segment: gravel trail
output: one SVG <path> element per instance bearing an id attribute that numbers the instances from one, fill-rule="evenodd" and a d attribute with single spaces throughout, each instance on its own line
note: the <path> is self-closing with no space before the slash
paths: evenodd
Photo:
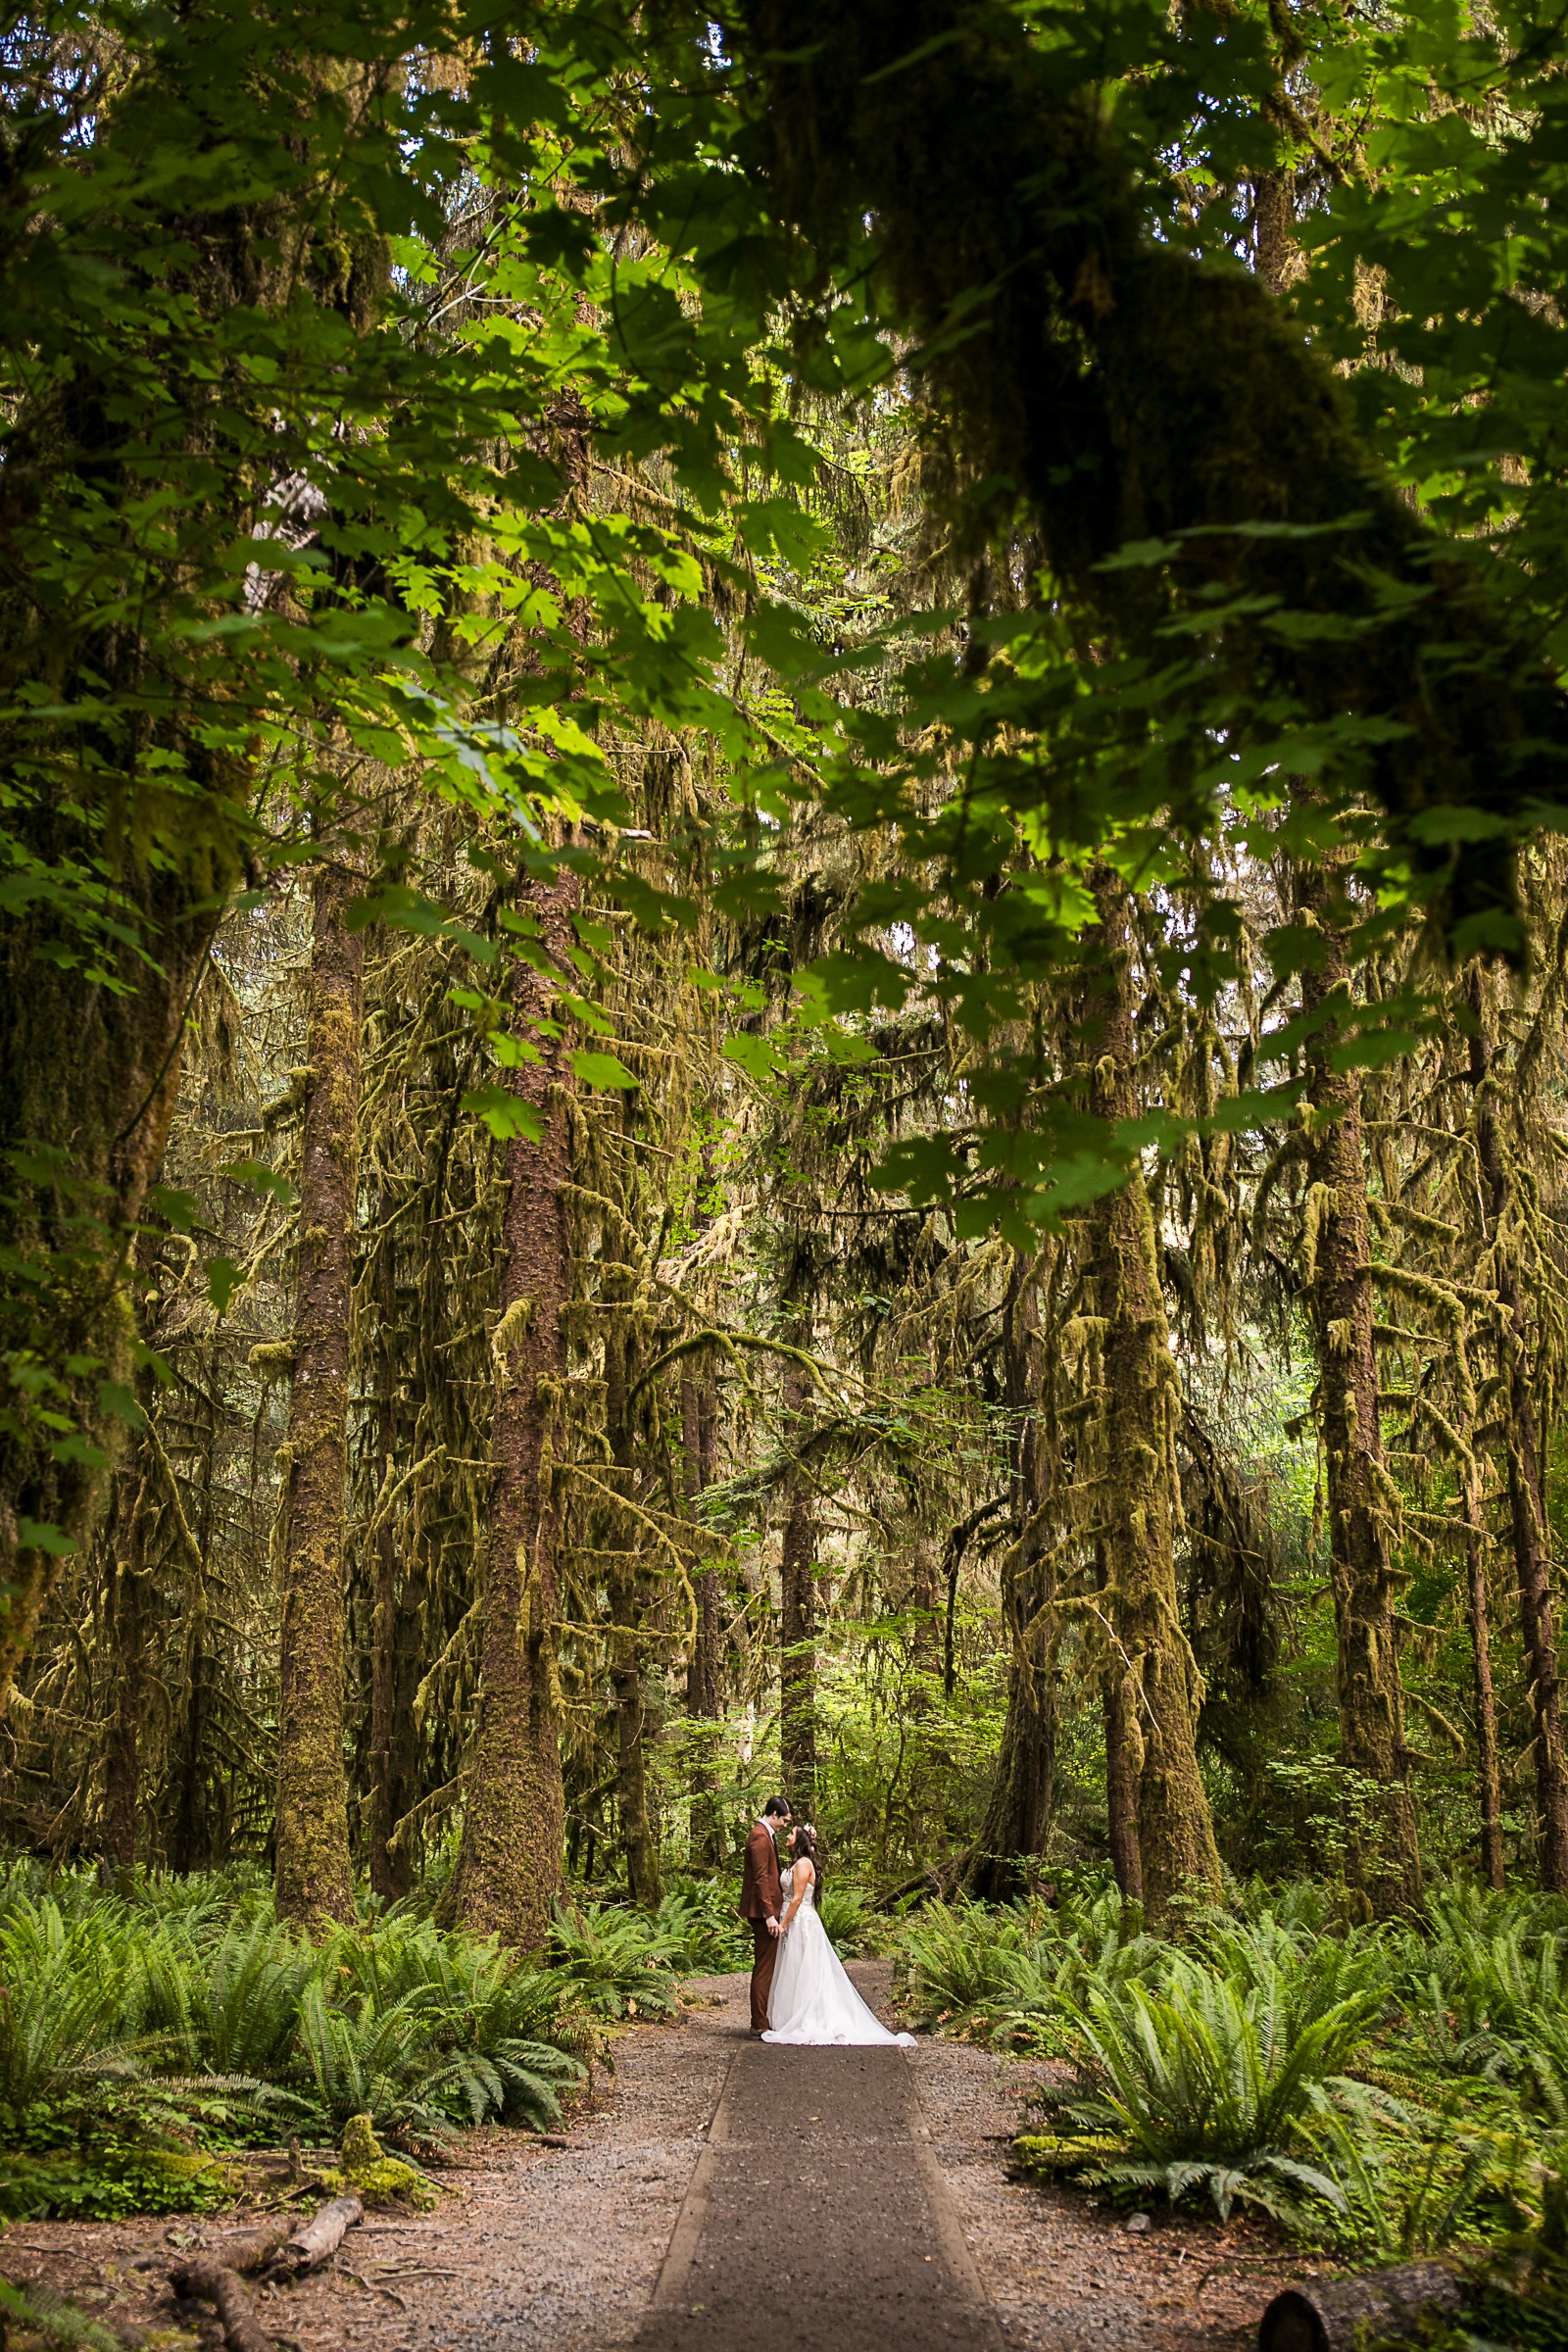
<path id="1" fill-rule="evenodd" d="M 1143 2230 L 1077 2192 L 1042 2192 L 1007 2180 L 1007 2141 L 1018 2127 L 1018 2103 L 1040 2073 L 961 2043 L 928 2039 L 912 2053 L 777 2050 L 749 2042 L 743 1976 L 692 1984 L 683 2024 L 633 2028 L 616 2042 L 616 2075 L 556 2151 L 502 2130 L 478 2134 L 435 2214 L 405 2220 L 373 2215 L 346 2240 L 337 2271 L 257 2298 L 264 2327 L 300 2352 L 850 2352 L 1017 2344 L 1048 2352 L 1240 2352 L 1254 2342 L 1258 2313 L 1285 2278 L 1311 2270 L 1261 2227 L 1153 2214 Z M 4 2269 L 71 2295 L 132 2341 L 177 2344 L 167 2288 L 143 2263 L 220 2236 L 230 2221 L 17 2225 L 5 2237 Z M 715 2141 L 680 2233 L 675 2232 L 731 2068 L 749 2086 L 728 2157 Z M 888 1964 L 852 1964 L 860 1992 L 887 2016 Z M 718 2269 L 692 2268 L 707 2220 Z"/>

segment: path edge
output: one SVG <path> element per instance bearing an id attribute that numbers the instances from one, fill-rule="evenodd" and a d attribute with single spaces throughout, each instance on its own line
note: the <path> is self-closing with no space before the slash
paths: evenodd
<path id="1" fill-rule="evenodd" d="M 920 2093 L 918 2075 L 907 2053 L 902 2051 L 909 2084 L 912 2108 L 919 2121 L 919 2136 L 912 2136 L 912 2149 L 925 2196 L 928 2217 L 942 2257 L 961 2300 L 968 2302 L 987 2328 L 992 2343 L 1000 2345 L 1004 2339 L 997 2311 L 978 2275 L 954 2199 L 932 2143 L 930 2123 Z"/>
<path id="2" fill-rule="evenodd" d="M 653 2309 L 675 2305 L 682 2301 L 710 2202 L 710 2184 L 719 2163 L 718 2148 L 724 2135 L 730 2092 L 744 2042 L 732 2052 L 703 2144 L 668 2240 L 648 2308 Z"/>

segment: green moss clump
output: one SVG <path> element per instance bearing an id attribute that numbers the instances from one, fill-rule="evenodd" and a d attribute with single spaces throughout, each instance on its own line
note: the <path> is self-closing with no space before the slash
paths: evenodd
<path id="1" fill-rule="evenodd" d="M 436 2201 L 434 2193 L 422 2176 L 410 2165 L 395 2157 L 383 2157 L 376 2164 L 349 2173 L 349 2184 L 367 2206 L 379 2206 L 396 2199 L 421 2210 L 432 2209 Z"/>
<path id="2" fill-rule="evenodd" d="M 369 2169 L 383 2160 L 384 2151 L 374 2136 L 371 2115 L 361 2113 L 350 2118 L 345 2126 L 340 2144 L 340 2155 L 344 2170 L 351 2174 Z"/>
<path id="3" fill-rule="evenodd" d="M 341 2154 L 346 2182 L 368 2206 L 383 2205 L 397 2198 L 424 2211 L 434 2206 L 435 2196 L 421 2175 L 405 2161 L 387 2155 L 375 2138 L 369 2114 L 351 2117 L 342 2133 Z"/>
<path id="4" fill-rule="evenodd" d="M 1019 2169 L 1032 2178 L 1048 2181 L 1073 2178 L 1093 2169 L 1107 2158 L 1125 2153 L 1120 2142 L 1103 2135 L 1024 2134 L 1012 2141 L 1012 2154 Z"/>

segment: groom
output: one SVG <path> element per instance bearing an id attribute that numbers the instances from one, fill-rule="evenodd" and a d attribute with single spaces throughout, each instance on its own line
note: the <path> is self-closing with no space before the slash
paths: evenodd
<path id="1" fill-rule="evenodd" d="M 768 2026 L 768 2000 L 776 1958 L 782 1894 L 775 1836 L 790 1823 L 790 1806 L 782 1796 L 769 1797 L 747 1841 L 740 1911 L 753 1927 L 755 1957 L 751 1980 L 751 2032 L 759 2037 Z"/>

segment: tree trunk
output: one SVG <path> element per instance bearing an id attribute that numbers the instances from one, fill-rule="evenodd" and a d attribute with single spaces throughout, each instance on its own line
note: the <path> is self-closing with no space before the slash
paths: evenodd
<path id="1" fill-rule="evenodd" d="M 911 1619 L 909 1706 L 917 1714 L 928 1714 L 935 1691 L 944 1676 L 944 1600 L 941 1564 L 941 1547 L 934 1537 L 921 1532 L 914 1537 L 911 1551 L 910 1610 Z"/>
<path id="2" fill-rule="evenodd" d="M 640 1663 L 641 1611 L 631 1573 L 621 1573 L 611 1579 L 611 1626 L 612 1683 L 616 1724 L 616 1789 L 630 1898 L 646 1908 L 656 1909 L 662 1895 L 657 1845 L 649 1805 L 646 1755 L 647 1717 Z"/>
<path id="3" fill-rule="evenodd" d="M 690 1859 L 694 1868 L 718 1869 L 723 1859 L 717 1789 L 716 1727 L 721 1719 L 722 1626 L 720 1620 L 720 1580 L 717 1565 L 707 1556 L 693 1574 L 696 1627 L 686 1677 L 690 1807 Z M 713 1481 L 716 1454 L 717 1413 L 712 1388 L 705 1377 L 685 1369 L 680 1385 L 684 1495 L 694 1519 L 702 1494 Z"/>
<path id="4" fill-rule="evenodd" d="M 208 1353 L 206 1376 L 206 1413 L 195 1536 L 197 1550 L 197 1593 L 187 1638 L 184 1713 L 177 1745 L 176 1790 L 168 1850 L 171 1868 L 182 1873 L 211 1867 L 214 1859 L 211 1813 L 203 1781 L 207 1724 L 213 1701 L 213 1672 L 204 1636 L 207 1618 L 206 1590 L 216 1523 L 215 1476 L 220 1421 L 219 1388 L 222 1359 L 221 1340 L 216 1328 Z"/>
<path id="5" fill-rule="evenodd" d="M 1457 2273 L 1442 2262 L 1427 2262 L 1347 2278 L 1295 2285 L 1282 2290 L 1267 2306 L 1259 2323 L 1258 2352 L 1352 2352 L 1369 2343 L 1429 2341 L 1443 2320 L 1456 2320 L 1463 2309 L 1463 2291 Z"/>
<path id="6" fill-rule="evenodd" d="M 206 894 L 229 879 L 220 855 L 220 880 L 204 859 L 213 835 L 206 835 L 196 887 L 171 875 L 141 877 L 142 902 L 136 911 L 150 954 L 123 949 L 121 988 L 106 986 L 88 971 L 99 956 L 63 955 L 47 898 L 0 928 L 0 1163 L 7 1171 L 7 1241 L 34 1277 L 1 1300 L 17 1345 L 55 1369 L 74 1357 L 92 1359 L 92 1373 L 57 1396 L 103 1456 L 119 1457 L 125 1427 L 97 1402 L 100 1383 L 131 1384 L 134 1317 L 125 1294 L 124 1270 L 146 1197 L 160 1169 L 177 1094 L 184 1018 L 213 931 Z M 59 1569 L 58 1555 L 20 1540 L 25 1522 L 57 1526 L 84 1549 L 105 1495 L 104 1470 L 91 1458 L 57 1456 L 53 1427 L 30 1428 L 21 1416 L 0 1444 L 0 1588 L 9 1590 L 9 1605 L 0 1619 L 0 1713 Z M 82 854 L 91 862 L 101 854 L 96 840 Z"/>
<path id="7" fill-rule="evenodd" d="M 1519 1235 L 1496 1108 L 1496 1092 L 1479 969 L 1471 974 L 1468 994 L 1476 1024 L 1470 1046 L 1470 1072 L 1475 1089 L 1477 1148 L 1492 1219 L 1492 1268 L 1498 1312 L 1497 1353 L 1503 1386 L 1510 1512 L 1521 1625 L 1535 1726 L 1534 1752 L 1539 1868 L 1544 1887 L 1568 1894 L 1568 1778 L 1543 1476 L 1543 1448 L 1532 1371 Z"/>
<path id="8" fill-rule="evenodd" d="M 1136 1781 L 1136 1817 L 1144 1894 L 1152 1919 L 1162 1919 L 1180 1893 L 1218 1897 L 1222 1881 L 1207 1796 L 1200 1774 L 1195 1737 L 1202 1688 L 1180 1620 L 1174 1554 L 1180 1500 L 1174 1435 L 1181 1400 L 1160 1282 L 1157 1235 L 1146 1183 L 1135 1160 L 1124 1185 L 1094 1202 L 1086 1217 L 1086 1258 L 1097 1313 L 1102 1318 L 1103 1457 L 1097 1506 L 1112 1628 L 1126 1659 L 1126 1734 L 1129 1767 Z M 1137 1057 L 1130 991 L 1130 920 L 1125 887 L 1111 869 L 1097 866 L 1091 877 L 1100 921 L 1085 943 L 1094 967 L 1082 1016 L 1082 1045 L 1089 1057 L 1089 1102 L 1098 1118 L 1119 1125 L 1137 1116 Z"/>
<path id="9" fill-rule="evenodd" d="M 413 1859 L 406 1847 L 393 1847 L 393 1832 L 415 1798 L 415 1727 L 411 1679 L 416 1680 L 417 1616 L 407 1601 L 408 1564 L 402 1560 L 398 1524 L 390 1509 L 381 1514 L 374 1538 L 367 1810 L 369 1882 L 374 1892 L 390 1903 L 409 1893 L 414 1881 Z M 378 1222 L 384 1228 L 374 1270 L 378 1324 L 378 1453 L 383 1487 L 397 1478 L 399 1461 L 398 1363 L 400 1331 L 390 1200 L 383 1196 Z"/>
<path id="10" fill-rule="evenodd" d="M 316 882 L 310 989 L 309 1064 L 300 1181 L 293 1366 L 283 1511 L 280 1708 L 276 1788 L 275 1883 L 278 1917 L 306 1924 L 354 1918 L 344 1755 L 344 1558 L 353 1261 L 358 1184 L 357 1123 L 361 1073 L 364 939 L 345 919 L 363 877 L 335 860 L 319 866 Z"/>
<path id="11" fill-rule="evenodd" d="M 1319 1371 L 1319 1416 L 1326 1458 L 1329 1534 L 1335 1605 L 1342 1763 L 1370 1788 L 1370 1819 L 1353 1796 L 1349 1874 L 1377 1918 L 1406 1910 L 1420 1892 L 1421 1868 L 1404 1733 L 1389 1545 L 1391 1489 L 1383 1464 L 1367 1192 L 1357 1076 L 1333 1066 L 1339 1028 L 1333 1008 L 1352 1003 L 1350 973 L 1344 936 L 1332 918 L 1333 874 L 1316 863 L 1293 869 L 1296 919 L 1322 938 L 1321 961 L 1301 978 L 1303 1010 L 1326 1017 L 1307 1043 L 1309 1223 L 1303 1277 Z"/>
<path id="12" fill-rule="evenodd" d="M 982 1900 L 1003 1901 L 1019 1892 L 1027 1863 L 1044 1853 L 1050 1827 L 1054 1786 L 1055 1717 L 1050 1629 L 1040 1616 L 1054 1595 L 1054 1574 L 1041 1560 L 1040 1519 L 1044 1501 L 1039 1415 L 1042 1377 L 1037 1286 L 1032 1264 L 1015 1255 L 1009 1278 L 1005 1308 L 1004 1391 L 1008 1422 L 1010 1515 L 1016 1539 L 1004 1569 L 1004 1613 L 1008 1642 L 1008 1694 L 1006 1715 L 985 1817 L 964 1872 L 964 1890 Z"/>
<path id="13" fill-rule="evenodd" d="M 1505 1876 L 1500 1818 L 1500 1800 L 1495 1705 L 1492 1672 L 1485 1552 L 1477 1471 L 1473 1459 L 1461 1465 L 1466 1537 L 1467 1602 L 1472 1648 L 1478 1750 L 1477 1789 L 1481 1818 L 1482 1870 L 1489 1886 L 1500 1892 L 1505 1886 Z"/>
<path id="14" fill-rule="evenodd" d="M 325 385 L 317 306 L 362 336 L 383 310 L 391 267 L 385 241 L 360 206 L 355 159 L 378 152 L 385 128 L 377 107 L 341 108 L 344 79 L 390 73 L 393 48 L 363 68 L 320 60 L 309 93 L 296 61 L 279 79 L 253 54 L 265 119 L 288 112 L 301 144 L 270 188 L 218 172 L 196 213 L 175 180 L 142 179 L 147 270 L 184 307 L 142 336 L 130 245 L 122 242 L 128 306 L 106 310 L 68 370 L 41 361 L 6 418 L 8 503 L 18 478 L 29 483 L 24 510 L 11 505 L 0 595 L 0 663 L 8 689 L 8 815 L 18 873 L 36 877 L 0 922 L 0 1165 L 6 1174 L 7 1242 L 25 1280 L 0 1279 L 3 1342 L 59 1378 L 49 1399 L 90 1444 L 61 1449 L 59 1421 L 17 1414 L 0 1440 L 0 1709 L 53 1582 L 59 1558 L 24 1539 L 28 1521 L 59 1527 L 84 1550 L 126 1432 L 108 1400 L 131 1380 L 135 1326 L 123 1279 L 127 1252 L 162 1160 L 178 1091 L 184 1026 L 225 898 L 246 871 L 257 771 L 241 731 L 277 718 L 280 647 L 223 663 L 221 684 L 185 624 L 232 613 L 233 574 L 217 550 L 251 530 L 262 465 L 215 462 L 215 430 L 259 453 L 274 426 L 280 465 L 299 462 L 302 427 L 275 414 L 268 385 L 232 353 L 219 408 L 207 365 L 239 319 L 271 310 L 278 339 L 270 347 L 300 395 L 302 368 Z M 94 159 L 109 174 L 143 152 L 159 80 L 196 144 L 225 135 L 211 43 L 188 13 L 171 41 L 131 39 L 94 116 Z M 162 368 L 168 399 L 154 441 L 122 412 L 127 368 Z M 109 216 L 86 211 L 59 232 L 78 262 L 95 253 Z M 87 577 L 116 578 L 118 604 L 66 587 L 56 562 L 65 545 Z M 138 520 L 166 504 L 180 543 Z M 29 269 L 27 237 L 9 241 L 6 268 Z"/>
<path id="15" fill-rule="evenodd" d="M 105 1859 L 128 1877 L 136 1863 L 136 1815 L 138 1785 L 138 1731 L 144 1699 L 144 1587 L 142 1555 L 142 1484 L 139 1451 L 122 1471 L 116 1522 L 112 1530 L 106 1615 L 108 1636 L 117 1670 L 105 1763 L 105 1785 L 101 1844 Z"/>
<path id="16" fill-rule="evenodd" d="M 611 1678 L 616 1727 L 616 1794 L 631 1899 L 647 1908 L 656 1909 L 662 1895 L 656 1838 L 650 1811 L 646 1755 L 648 1724 L 642 1670 L 646 1595 L 637 1523 L 629 1515 L 612 1517 L 612 1532 L 618 1540 L 609 1580 Z M 603 1281 L 602 1302 L 608 1310 L 604 1333 L 606 1435 L 621 1491 L 630 1495 L 636 1465 L 628 1403 L 627 1332 L 618 1310 L 625 1305 L 630 1290 L 622 1269 L 610 1269 Z"/>
<path id="17" fill-rule="evenodd" d="M 1143 1902 L 1143 1873 L 1138 1832 L 1136 1780 L 1132 1769 L 1127 1715 L 1129 1696 L 1125 1680 L 1113 1672 L 1102 1693 L 1105 1765 L 1108 1843 L 1117 1887 L 1124 1900 Z"/>
<path id="18" fill-rule="evenodd" d="M 1054 1777 L 1054 1722 L 1048 1686 L 1048 1639 L 1041 1630 L 1025 1639 L 1018 1621 L 1027 1602 L 1028 1586 L 1006 1604 L 1012 1642 L 1006 1716 L 986 1813 L 963 1878 L 964 1891 L 984 1901 L 1006 1901 L 1021 1890 L 1027 1862 L 1043 1853 L 1050 1826 Z"/>
<path id="19" fill-rule="evenodd" d="M 558 1516 L 550 1463 L 557 1405 L 567 1363 L 563 1316 L 570 1296 L 572 1261 L 567 1189 L 572 1177 L 569 1049 L 551 1012 L 562 980 L 574 986 L 572 914 L 581 889 L 576 874 L 564 867 L 521 891 L 517 910 L 532 921 L 550 970 L 538 973 L 520 957 L 514 965 L 513 994 L 519 1031 L 537 1046 L 540 1059 L 506 1072 L 510 1092 L 539 1125 L 538 1141 L 514 1135 L 505 1147 L 509 1193 L 502 1233 L 501 1317 L 496 1330 L 497 1390 L 492 1430 L 492 1535 L 482 1614 L 480 1706 L 458 1860 L 446 1913 L 476 1934 L 496 1933 L 511 1946 L 531 1950 L 545 1939 L 563 1874 L 564 1805 L 559 1736 L 560 1698 L 556 1646 Z"/>
<path id="20" fill-rule="evenodd" d="M 780 1748 L 784 1790 L 798 1818 L 814 1819 L 818 1763 L 816 1748 L 816 1537 L 813 1491 L 808 1473 L 796 1463 L 787 1474 L 781 1550 L 780 1685 Z M 798 1452 L 809 1431 L 810 1377 L 804 1367 L 789 1363 L 783 1379 L 785 1444 Z"/>

